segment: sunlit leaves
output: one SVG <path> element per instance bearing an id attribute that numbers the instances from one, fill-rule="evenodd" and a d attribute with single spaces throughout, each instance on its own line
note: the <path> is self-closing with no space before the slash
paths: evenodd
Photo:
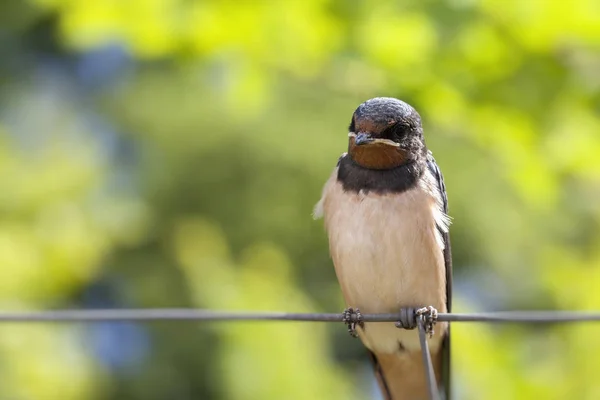
<path id="1" fill-rule="evenodd" d="M 82 338 L 78 330 L 65 326 L 3 325 L 0 335 L 0 351 L 5 362 L 1 369 L 4 383 L 0 389 L 0 396 L 7 398 L 31 399 L 58 398 L 69 400 L 77 400 L 92 397 L 95 390 L 102 387 L 102 376 L 99 370 L 95 369 L 92 361 L 82 349 Z"/>
<path id="2" fill-rule="evenodd" d="M 600 121 L 597 115 L 600 61 L 600 7 L 595 0 L 562 1 L 332 1 L 34 0 L 42 12 L 56 12 L 59 47 L 75 54 L 111 44 L 125 48 L 138 63 L 137 73 L 103 98 L 101 112 L 121 128 L 143 156 L 137 168 L 145 187 L 126 199 L 105 191 L 95 202 L 86 201 L 113 167 L 93 151 L 94 145 L 60 135 L 62 130 L 86 132 L 85 125 L 55 122 L 20 126 L 11 134 L 52 128 L 59 133 L 46 149 L 31 159 L 7 141 L 0 144 L 0 183 L 11 190 L 0 191 L 0 265 L 0 298 L 47 304 L 93 279 L 116 248 L 127 247 L 158 264 L 165 275 L 183 276 L 191 304 L 213 308 L 315 310 L 304 290 L 330 308 L 339 298 L 321 225 L 310 220 L 310 211 L 346 142 L 345 131 L 353 108 L 368 97 L 387 95 L 403 98 L 417 107 L 423 117 L 427 141 L 442 166 L 450 195 L 456 269 L 478 268 L 483 287 L 497 290 L 494 306 L 600 309 L 597 247 L 600 243 Z M 457 326 L 453 329 L 455 365 L 464 399 L 598 398 L 594 361 L 600 356 L 594 327 L 549 328 L 541 333 L 522 327 Z M 330 345 L 320 328 L 312 328 L 309 342 L 298 325 L 249 325 L 243 328 L 231 325 L 210 326 L 224 338 L 218 347 L 219 383 L 230 398 L 346 398 L 345 374 L 328 358 Z M 35 102 L 30 97 L 8 114 L 18 121 L 38 121 Z M 154 236 L 171 250 L 136 248 L 147 235 Z M 168 60 L 157 68 L 149 61 Z M 457 290 L 458 304 L 465 294 Z M 240 380 L 240 368 L 249 378 Z"/>
<path id="3" fill-rule="evenodd" d="M 404 73 L 403 79 L 410 80 L 413 74 L 419 75 L 425 69 L 429 67 L 431 58 L 436 51 L 437 43 L 436 32 L 431 20 L 421 13 L 397 12 L 392 8 L 377 8 L 374 13 L 369 13 L 367 18 L 360 24 L 356 40 L 360 47 L 361 53 L 377 64 L 389 70 L 396 70 L 400 73 Z"/>
<path id="4" fill-rule="evenodd" d="M 469 73 L 475 76 L 483 82 L 494 79 L 500 79 L 512 73 L 519 65 L 521 61 L 521 50 L 517 47 L 512 45 L 503 38 L 499 30 L 488 24 L 482 21 L 478 21 L 462 28 L 456 40 L 456 45 L 458 49 L 458 53 L 464 57 L 465 65 L 469 67 Z"/>
<path id="5" fill-rule="evenodd" d="M 222 378 L 221 386 L 232 399 L 255 399 L 355 398 L 342 380 L 343 376 L 327 354 L 324 325 L 247 323 L 239 324 L 226 324 L 218 327 L 221 339 L 221 357 L 217 360 Z M 206 221 L 196 218 L 189 218 L 176 225 L 173 247 L 190 286 L 197 297 L 195 305 L 218 309 L 239 310 L 243 309 L 278 310 L 282 307 L 299 312 L 307 312 L 315 309 L 295 283 L 291 264 L 282 251 L 270 243 L 255 244 L 245 249 L 239 262 L 232 260 L 221 232 L 214 226 Z"/>
<path id="6" fill-rule="evenodd" d="M 73 105 L 63 98 L 48 102 L 41 84 L 36 95 L 24 88 L 15 89 L 9 106 L 3 107 L 11 126 L 0 131 L 0 221 L 0 306 L 4 309 L 41 309 L 70 303 L 72 298 L 97 277 L 110 253 L 120 246 L 138 245 L 145 238 L 149 212 L 139 199 L 126 198 L 125 194 L 106 190 L 107 176 L 107 161 L 85 129 L 85 125 L 71 113 Z M 4 384 L 0 387 L 0 397 L 29 399 L 48 398 L 82 399 L 87 397 L 103 381 L 81 341 L 80 331 L 73 325 L 56 328 L 36 326 L 6 325 L 0 331 L 0 352 L 6 362 L 2 366 Z M 51 112 L 56 107 L 61 113 Z"/>
<path id="7" fill-rule="evenodd" d="M 600 42 L 600 7 L 595 0 L 580 0 L 569 2 L 536 0 L 527 2 L 495 0 L 487 0 L 482 2 L 482 10 L 492 18 L 500 21 L 513 36 L 519 42 L 530 50 L 541 53 L 552 52 L 561 46 L 568 45 L 572 41 L 576 42 L 581 41 L 587 44 L 598 46 Z"/>

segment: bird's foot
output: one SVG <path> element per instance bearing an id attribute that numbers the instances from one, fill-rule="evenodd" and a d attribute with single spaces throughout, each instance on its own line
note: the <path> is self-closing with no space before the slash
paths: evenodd
<path id="1" fill-rule="evenodd" d="M 364 329 L 364 323 L 362 314 L 358 308 L 354 309 L 350 307 L 344 310 L 343 315 L 342 321 L 347 325 L 349 334 L 353 337 L 358 337 L 357 328 L 356 330 L 357 325 Z"/>
<path id="2" fill-rule="evenodd" d="M 415 312 L 416 318 L 420 318 L 424 322 L 425 332 L 429 335 L 430 339 L 434 333 L 434 327 L 437 322 L 438 312 L 435 308 L 431 306 L 427 306 L 416 310 Z"/>

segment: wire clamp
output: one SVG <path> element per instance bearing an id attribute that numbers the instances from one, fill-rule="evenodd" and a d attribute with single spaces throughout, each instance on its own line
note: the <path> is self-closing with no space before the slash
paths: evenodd
<path id="1" fill-rule="evenodd" d="M 438 310 L 431 306 L 421 308 L 417 309 L 415 313 L 416 317 L 417 318 L 422 320 L 425 327 L 425 331 L 431 339 L 434 333 L 434 327 L 437 322 L 438 314 Z"/>
<path id="2" fill-rule="evenodd" d="M 401 308 L 399 312 L 399 316 L 400 316 L 399 320 L 395 322 L 395 326 L 400 329 L 412 330 L 417 327 L 416 314 L 416 308 Z"/>
<path id="3" fill-rule="evenodd" d="M 357 328 L 356 330 L 357 325 L 362 328 L 364 328 L 364 322 L 362 314 L 358 308 L 354 309 L 350 307 L 344 310 L 343 315 L 342 321 L 347 325 L 349 334 L 354 338 L 358 337 Z"/>

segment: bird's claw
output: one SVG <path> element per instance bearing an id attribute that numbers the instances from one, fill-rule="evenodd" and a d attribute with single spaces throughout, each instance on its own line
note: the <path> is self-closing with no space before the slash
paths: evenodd
<path id="1" fill-rule="evenodd" d="M 353 337 L 358 337 L 357 328 L 356 330 L 357 325 L 364 329 L 364 323 L 362 314 L 358 308 L 354 309 L 350 307 L 344 310 L 343 315 L 342 321 L 347 325 L 349 334 Z"/>
<path id="2" fill-rule="evenodd" d="M 424 323 L 425 331 L 430 338 L 434 335 L 434 325 L 436 324 L 438 316 L 438 310 L 431 306 L 426 307 L 420 308 L 415 311 L 415 315 L 417 319 L 421 319 Z"/>

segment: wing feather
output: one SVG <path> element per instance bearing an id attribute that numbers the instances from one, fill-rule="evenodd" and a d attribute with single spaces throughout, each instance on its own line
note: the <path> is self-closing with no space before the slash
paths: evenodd
<path id="1" fill-rule="evenodd" d="M 444 247 L 443 252 L 444 256 L 446 281 L 446 297 L 447 309 L 449 313 L 451 312 L 452 300 L 452 267 L 451 244 L 448 230 L 441 226 L 437 226 L 443 239 Z M 429 170 L 437 182 L 437 189 L 442 202 L 442 210 L 446 215 L 448 212 L 448 201 L 445 184 L 442 173 L 431 152 L 429 152 L 427 161 Z M 451 366 L 450 359 L 450 324 L 443 342 L 443 366 L 442 370 L 445 394 L 445 399 L 450 400 L 451 384 L 451 377 L 450 370 Z"/>

